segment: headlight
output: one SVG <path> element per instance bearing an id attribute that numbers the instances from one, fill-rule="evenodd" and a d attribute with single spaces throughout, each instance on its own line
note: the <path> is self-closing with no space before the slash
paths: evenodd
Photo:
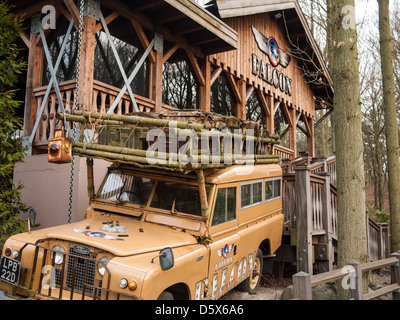
<path id="1" fill-rule="evenodd" d="M 98 263 L 97 264 L 97 269 L 100 275 L 104 277 L 105 267 L 108 263 L 110 260 L 111 259 L 107 257 L 104 257 L 100 258 Z"/>
<path id="2" fill-rule="evenodd" d="M 119 283 L 120 288 L 125 289 L 127 286 L 128 288 L 128 280 L 124 278 L 122 278 Z"/>
<path id="3" fill-rule="evenodd" d="M 54 263 L 58 265 L 62 264 L 64 259 L 64 254 L 66 253 L 64 248 L 60 245 L 56 245 L 51 249 L 55 252 L 52 252 L 51 255 L 52 260 L 54 259 Z M 55 256 L 53 259 L 53 253 Z"/>
<path id="4" fill-rule="evenodd" d="M 14 250 L 11 255 L 12 258 L 17 259 L 19 255 L 19 254 L 18 250 Z"/>

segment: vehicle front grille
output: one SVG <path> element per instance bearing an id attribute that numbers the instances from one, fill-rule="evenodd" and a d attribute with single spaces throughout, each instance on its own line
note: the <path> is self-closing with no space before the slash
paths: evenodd
<path id="1" fill-rule="evenodd" d="M 87 253 L 83 253 L 82 250 L 76 250 L 74 244 L 71 244 L 69 250 L 69 254 L 65 256 L 66 260 L 66 270 L 60 268 L 56 268 L 56 277 L 55 281 L 58 288 L 62 288 L 79 293 L 83 293 L 87 296 L 95 297 L 101 297 L 101 289 L 96 290 L 93 288 L 100 288 L 102 284 L 102 280 L 95 277 L 96 275 L 96 260 L 95 262 L 96 254 L 89 247 L 79 246 L 86 249 Z M 66 276 L 64 278 L 63 276 L 66 272 Z"/>

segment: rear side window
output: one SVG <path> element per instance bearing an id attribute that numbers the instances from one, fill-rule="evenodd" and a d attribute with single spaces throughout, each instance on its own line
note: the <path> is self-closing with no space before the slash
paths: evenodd
<path id="1" fill-rule="evenodd" d="M 263 199 L 262 198 L 262 181 L 258 181 L 256 182 L 241 184 L 241 207 L 242 209 L 250 206 L 255 205 L 262 203 Z"/>
<path id="2" fill-rule="evenodd" d="M 217 196 L 212 223 L 213 226 L 233 220 L 236 218 L 236 187 L 232 187 L 230 188 L 222 188 L 218 190 Z"/>
<path id="3" fill-rule="evenodd" d="M 265 201 L 267 201 L 277 199 L 281 197 L 281 179 L 276 179 L 272 180 L 266 180 L 265 183 Z"/>

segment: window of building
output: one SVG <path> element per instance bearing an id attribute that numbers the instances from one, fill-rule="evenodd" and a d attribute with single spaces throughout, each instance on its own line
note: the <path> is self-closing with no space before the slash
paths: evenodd
<path id="1" fill-rule="evenodd" d="M 230 221 L 236 219 L 236 187 L 232 187 L 230 188 L 222 188 L 218 190 L 217 197 L 215 205 L 213 218 L 212 223 L 213 226 Z"/>
<path id="2" fill-rule="evenodd" d="M 260 126 L 260 128 L 262 128 L 266 129 L 266 116 L 258 97 L 258 96 L 255 90 L 253 90 L 253 91 L 246 103 L 246 119 L 250 121 L 259 122 Z"/>
<path id="3" fill-rule="evenodd" d="M 211 111 L 222 115 L 231 116 L 236 116 L 235 104 L 236 102 L 231 88 L 225 72 L 221 72 L 220 74 L 214 82 L 211 87 L 211 102 L 210 100 L 211 108 L 210 106 Z M 213 72 L 214 67 L 211 71 Z"/>
<path id="4" fill-rule="evenodd" d="M 124 70 L 128 79 L 136 67 L 146 48 L 143 48 L 131 23 L 125 18 L 119 17 L 107 25 L 113 42 Z M 125 84 L 124 80 L 119 68 L 116 57 L 115 57 L 110 43 L 105 33 L 102 29 L 95 36 L 94 78 L 94 79 L 121 89 Z M 147 58 L 132 81 L 131 86 L 133 93 L 146 97 L 149 97 L 149 63 Z M 151 39 L 152 35 L 147 36 Z"/>
<path id="5" fill-rule="evenodd" d="M 289 129 L 290 129 L 288 120 L 287 119 L 284 111 L 280 105 L 275 112 L 274 123 L 275 133 L 279 134 L 281 141 L 280 145 L 284 146 L 282 147 L 290 148 L 289 133 Z"/>
<path id="6" fill-rule="evenodd" d="M 281 197 L 281 179 L 275 179 L 271 180 L 266 180 L 265 183 L 265 201 L 268 201 L 277 199 Z"/>
<path id="7" fill-rule="evenodd" d="M 297 123 L 296 130 L 296 134 L 297 156 L 299 156 L 301 151 L 302 152 L 307 152 L 308 150 L 308 136 L 305 124 L 302 118 L 300 118 Z"/>
<path id="8" fill-rule="evenodd" d="M 66 44 L 58 70 L 56 72 L 56 78 L 58 83 L 77 78 L 76 77 L 76 60 L 78 49 L 78 32 L 73 28 L 67 40 Z M 65 38 L 69 24 L 69 21 L 61 14 L 57 20 L 57 28 L 47 34 L 46 39 L 49 49 L 49 51 L 53 65 L 54 66 L 61 51 L 61 48 Z M 51 79 L 51 75 L 45 55 L 44 55 L 43 61 L 44 65 L 43 72 L 43 85 L 48 85 Z"/>
<path id="9" fill-rule="evenodd" d="M 262 182 L 260 181 L 258 182 L 247 183 L 241 184 L 241 209 L 262 203 Z"/>
<path id="10" fill-rule="evenodd" d="M 164 104 L 180 109 L 193 109 L 197 108 L 198 84 L 193 72 L 191 65 L 184 50 L 180 49 L 175 52 L 163 65 L 163 70 L 162 77 L 163 75 L 162 85 L 163 89 L 162 100 Z"/>

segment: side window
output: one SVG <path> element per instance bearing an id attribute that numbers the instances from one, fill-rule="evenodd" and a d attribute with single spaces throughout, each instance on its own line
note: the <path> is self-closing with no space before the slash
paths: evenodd
<path id="1" fill-rule="evenodd" d="M 213 226 L 236 219 L 236 187 L 232 187 L 230 188 L 222 188 L 218 190 L 215 206 L 213 218 L 212 223 Z"/>
<path id="2" fill-rule="evenodd" d="M 265 183 L 265 201 L 267 201 L 280 198 L 281 196 L 281 179 L 277 179 L 273 180 L 266 180 Z"/>
<path id="3" fill-rule="evenodd" d="M 255 182 L 251 183 L 241 184 L 241 207 L 242 209 L 247 207 L 250 206 L 262 203 L 262 183 L 261 181 L 259 182 Z"/>

